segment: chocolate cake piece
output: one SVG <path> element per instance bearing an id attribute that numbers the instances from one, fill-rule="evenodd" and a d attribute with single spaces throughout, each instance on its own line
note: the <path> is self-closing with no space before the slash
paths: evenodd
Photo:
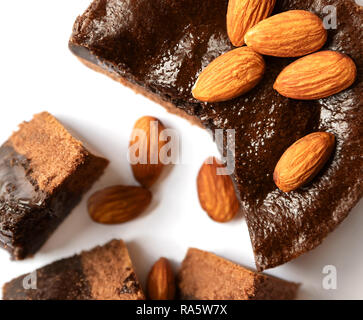
<path id="1" fill-rule="evenodd" d="M 28 279 L 29 275 L 24 275 L 15 279 L 4 285 L 3 290 L 3 299 L 6 300 L 140 300 L 145 299 L 144 294 L 134 271 L 132 263 L 126 246 L 122 240 L 113 240 L 103 246 L 98 246 L 90 251 L 86 251 L 72 257 L 58 261 L 37 270 L 34 274 L 34 282 L 33 286 Z"/>
<path id="2" fill-rule="evenodd" d="M 299 284 L 289 282 L 270 276 L 254 272 L 222 258 L 211 253 L 192 248 L 187 253 L 178 276 L 177 284 L 181 299 L 190 300 L 290 300 L 295 298 L 298 290 Z"/>
<path id="3" fill-rule="evenodd" d="M 273 14 L 293 9 L 309 10 L 324 18 L 327 14 L 323 8 L 332 4 L 337 10 L 337 29 L 328 30 L 329 37 L 325 48 L 348 54 L 356 63 L 358 70 L 358 79 L 352 87 L 336 95 L 316 101 L 302 101 L 285 98 L 272 89 L 278 73 L 294 59 L 265 57 L 266 65 L 265 76 L 259 85 L 247 94 L 230 101 L 219 103 L 201 103 L 192 97 L 191 90 L 200 72 L 214 59 L 233 48 L 226 33 L 226 16 L 228 0 L 134 0 L 95 0 L 82 16 L 77 18 L 69 44 L 71 51 L 90 67 L 107 75 L 159 102 L 170 111 L 177 113 L 208 129 L 236 129 L 236 169 L 233 177 L 247 222 L 254 250 L 257 269 L 261 270 L 282 264 L 314 248 L 345 219 L 349 212 L 362 196 L 363 161 L 361 155 L 362 146 L 363 92 L 363 42 L 361 28 L 363 21 L 362 7 L 352 0 L 278 0 Z M 273 180 L 274 167 L 285 150 L 298 139 L 314 131 L 326 131 L 334 134 L 337 141 L 334 157 L 320 174 L 311 184 L 296 191 L 284 193 L 277 188 Z"/>
<path id="4" fill-rule="evenodd" d="M 19 131 L 15 133 L 0 147 L 0 245 L 9 251 L 14 259 L 19 260 L 33 255 L 44 243 L 63 220 L 80 201 L 83 195 L 101 175 L 108 164 L 107 160 L 93 155 L 77 140 L 49 113 L 44 112 L 34 116 L 33 120 L 20 125 Z"/>

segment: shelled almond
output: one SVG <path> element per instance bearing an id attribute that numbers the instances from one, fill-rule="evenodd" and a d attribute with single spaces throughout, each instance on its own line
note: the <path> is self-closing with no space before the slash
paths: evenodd
<path id="1" fill-rule="evenodd" d="M 347 88 L 353 84 L 357 75 L 357 69 L 355 64 L 351 58 L 338 52 L 332 51 L 321 51 L 299 59 L 286 67 L 280 74 L 276 80 L 274 87 L 281 95 L 294 99 L 309 100 L 324 98 L 335 94 Z"/>
<path id="2" fill-rule="evenodd" d="M 244 45 L 244 37 L 247 31 L 254 26 L 259 22 L 264 19 L 270 15 L 275 5 L 276 0 L 229 0 L 228 6 L 227 17 L 227 31 L 230 39 L 233 45 L 237 47 Z"/>
<path id="3" fill-rule="evenodd" d="M 192 91 L 194 98 L 206 102 L 218 102 L 232 99 L 249 91 L 257 85 L 262 78 L 265 70 L 265 63 L 263 57 L 248 47 L 241 47 L 228 52 L 218 57 L 207 66 L 199 76 L 197 81 Z"/>
<path id="4" fill-rule="evenodd" d="M 95 193 L 88 199 L 88 211 L 92 219 L 96 222 L 104 224 L 117 224 L 129 221 L 135 218 L 145 210 L 151 202 L 152 196 L 150 191 L 142 187 L 126 186 L 119 185 L 106 188 Z"/>
<path id="5" fill-rule="evenodd" d="M 202 207 L 212 219 L 218 222 L 227 222 L 233 219 L 239 211 L 240 205 L 236 195 L 232 179 L 229 175 L 219 175 L 217 171 L 218 168 L 223 169 L 224 165 L 214 158 L 210 158 L 205 161 L 200 170 L 197 179 L 197 186 L 200 203 Z"/>
<path id="6" fill-rule="evenodd" d="M 311 181 L 319 172 L 323 167 L 331 155 L 335 145 L 335 137 L 333 134 L 325 132 L 315 132 L 304 137 L 297 141 L 287 149 L 280 159 L 275 168 L 273 177 L 276 184 L 279 189 L 285 192 L 287 192 L 295 190 Z"/>
<path id="7" fill-rule="evenodd" d="M 175 283 L 175 278 L 170 262 L 165 258 L 160 258 L 153 266 L 148 276 L 147 285 L 148 298 L 152 300 L 173 300 L 175 297 L 175 290 L 176 292 Z"/>
<path id="8" fill-rule="evenodd" d="M 322 48 L 327 39 L 327 31 L 324 27 L 323 21 L 317 16 L 309 11 L 299 10 L 290 10 L 270 17 L 260 22 L 247 32 L 244 39 L 246 44 L 251 48 L 260 54 L 281 57 L 299 57 L 316 51 Z"/>
<path id="9" fill-rule="evenodd" d="M 147 188 L 151 187 L 156 181 L 162 173 L 164 166 L 160 158 L 160 151 L 167 141 L 162 141 L 160 138 L 160 134 L 165 128 L 161 121 L 155 117 L 145 116 L 136 121 L 132 133 L 129 145 L 132 150 L 133 146 L 137 147 L 136 153 L 138 157 L 137 161 L 131 164 L 134 177 L 141 185 Z M 132 163 L 135 159 L 131 159 Z"/>

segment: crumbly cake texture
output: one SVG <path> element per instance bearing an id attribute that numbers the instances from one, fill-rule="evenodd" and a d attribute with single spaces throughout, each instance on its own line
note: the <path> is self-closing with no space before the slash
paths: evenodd
<path id="1" fill-rule="evenodd" d="M 73 137 L 54 116 L 46 112 L 35 115 L 32 121 L 23 123 L 19 126 L 19 130 L 10 137 L 9 141 L 16 152 L 31 160 L 32 171 L 31 176 L 37 183 L 40 189 L 48 193 L 52 193 L 54 189 L 58 187 L 77 169 L 79 165 L 83 163 L 88 154 L 81 142 Z"/>
<path id="2" fill-rule="evenodd" d="M 181 299 L 192 300 L 288 300 L 295 299 L 299 285 L 295 283 L 285 281 L 277 278 L 254 272 L 222 258 L 211 253 L 192 248 L 188 250 L 177 279 L 179 294 Z"/>
<path id="3" fill-rule="evenodd" d="M 121 240 L 113 240 L 106 244 L 66 259 L 60 260 L 37 270 L 36 269 L 37 289 L 24 289 L 23 282 L 27 275 L 21 276 L 4 285 L 3 290 L 3 296 L 5 300 L 143 300 L 145 297 L 136 275 L 125 243 Z"/>
<path id="4" fill-rule="evenodd" d="M 363 194 L 362 182 L 363 162 L 361 157 L 362 135 L 363 58 L 361 26 L 363 22 L 363 7 L 350 0 L 278 0 L 273 14 L 293 9 L 309 10 L 322 18 L 326 16 L 323 9 L 328 5 L 336 6 L 338 15 L 337 30 L 330 29 L 325 49 L 335 50 L 349 55 L 357 63 L 358 77 L 354 85 L 339 94 L 316 101 L 302 101 L 285 98 L 273 90 L 273 84 L 278 75 L 293 59 L 266 57 L 266 73 L 261 83 L 248 93 L 230 101 L 219 103 L 201 103 L 192 97 L 191 90 L 199 74 L 212 60 L 233 48 L 226 33 L 226 16 L 228 0 L 156 0 L 152 1 L 144 0 L 95 0 L 81 17 L 77 18 L 69 44 L 71 51 L 87 65 L 104 73 L 139 92 L 159 102 L 169 110 L 190 119 L 208 129 L 236 129 L 236 169 L 233 177 L 241 202 L 241 206 L 247 221 L 258 270 L 262 270 L 283 264 L 318 246 L 345 218 Z M 280 192 L 273 181 L 274 167 L 285 150 L 293 143 L 304 136 L 315 131 L 326 131 L 335 134 L 337 143 L 334 155 L 314 181 L 305 187 L 289 193 Z"/>
<path id="5" fill-rule="evenodd" d="M 35 117 L 29 122 L 22 123 L 20 127 L 0 149 L 0 245 L 9 251 L 14 259 L 19 260 L 33 255 L 43 244 L 64 219 L 79 202 L 84 194 L 101 175 L 108 164 L 108 160 L 93 155 L 76 139 L 49 113 L 45 112 L 33 116 Z"/>

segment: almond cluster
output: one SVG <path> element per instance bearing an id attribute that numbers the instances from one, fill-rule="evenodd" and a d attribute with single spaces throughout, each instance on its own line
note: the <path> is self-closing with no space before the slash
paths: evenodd
<path id="1" fill-rule="evenodd" d="M 275 0 L 229 0 L 227 16 L 227 32 L 231 42 L 236 48 L 220 56 L 210 63 L 200 74 L 192 90 L 193 97 L 201 101 L 210 103 L 226 101 L 237 97 L 249 91 L 257 85 L 263 77 L 265 66 L 263 55 L 278 57 L 291 58 L 303 56 L 283 69 L 272 87 L 280 94 L 288 98 L 303 100 L 314 100 L 328 97 L 346 89 L 354 83 L 357 75 L 357 67 L 351 58 L 344 54 L 331 50 L 316 52 L 323 47 L 327 40 L 328 35 L 322 20 L 312 12 L 301 10 L 292 10 L 269 17 L 275 6 Z M 330 133 L 316 132 L 301 139 L 295 143 L 283 154 L 274 171 L 274 181 L 281 191 L 287 192 L 295 190 L 311 181 L 318 173 L 330 157 L 335 145 L 335 137 Z"/>
<path id="2" fill-rule="evenodd" d="M 321 19 L 311 12 L 302 10 L 292 10 L 269 17 L 275 5 L 275 0 L 229 0 L 227 16 L 227 30 L 230 40 L 234 46 L 240 47 L 224 54 L 212 61 L 200 74 L 192 90 L 193 97 L 204 102 L 221 102 L 235 98 L 249 91 L 257 85 L 262 78 L 265 70 L 263 55 L 278 57 L 304 57 L 287 66 L 278 77 L 274 85 L 274 89 L 284 96 L 292 99 L 313 100 L 327 97 L 342 91 L 352 85 L 356 78 L 357 72 L 355 64 L 350 57 L 336 51 L 325 51 L 314 53 L 323 47 L 327 39 L 327 32 Z M 244 43 L 248 46 L 241 47 Z"/>

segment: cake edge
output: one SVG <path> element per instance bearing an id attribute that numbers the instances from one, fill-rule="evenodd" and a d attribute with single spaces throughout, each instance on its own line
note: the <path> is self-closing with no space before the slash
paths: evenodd
<path id="1" fill-rule="evenodd" d="M 168 112 L 175 115 L 180 117 L 186 120 L 193 125 L 197 126 L 203 129 L 206 129 L 200 120 L 194 116 L 188 114 L 183 110 L 180 109 L 176 106 L 170 102 L 164 100 L 156 94 L 151 92 L 140 86 L 131 82 L 125 78 L 106 70 L 98 65 L 92 63 L 87 60 L 76 55 L 72 52 L 79 61 L 87 67 L 92 70 L 102 74 L 106 76 L 132 90 L 137 94 L 141 94 L 150 100 L 162 106 Z"/>

